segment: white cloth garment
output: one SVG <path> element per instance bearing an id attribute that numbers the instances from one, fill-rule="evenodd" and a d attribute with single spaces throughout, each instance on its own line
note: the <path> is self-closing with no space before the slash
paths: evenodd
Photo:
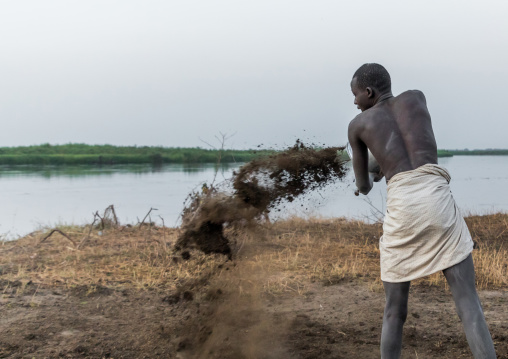
<path id="1" fill-rule="evenodd" d="M 450 175 L 445 168 L 434 164 L 427 164 L 413 170 L 399 173 L 392 177 L 388 183 L 387 192 L 387 207 L 383 227 L 383 235 L 380 240 L 381 279 L 387 282 L 404 282 L 423 277 L 450 267 L 466 259 L 473 249 L 473 242 L 466 224 L 456 204 L 449 187 Z"/>

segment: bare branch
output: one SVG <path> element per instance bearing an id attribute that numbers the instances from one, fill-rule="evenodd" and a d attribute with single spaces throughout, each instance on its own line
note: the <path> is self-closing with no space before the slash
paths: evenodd
<path id="1" fill-rule="evenodd" d="M 220 136 L 221 134 L 221 138 L 220 138 L 216 135 L 215 134 L 215 138 L 219 141 L 221 145 L 218 156 L 216 166 L 216 168 L 213 179 L 211 183 L 212 188 L 214 184 L 218 173 L 220 168 L 220 164 L 222 160 L 222 155 L 224 150 L 225 144 L 228 139 L 232 137 L 232 135 L 228 137 L 226 133 L 219 132 Z"/>
<path id="2" fill-rule="evenodd" d="M 371 213 L 372 217 L 369 216 L 369 219 L 373 220 L 375 222 L 383 222 L 385 214 L 384 213 L 384 209 L 382 208 L 381 210 L 376 207 L 372 202 L 372 201 L 369 197 L 365 197 L 363 200 L 371 207 Z M 382 197 L 382 192 L 381 195 Z"/>
<path id="3" fill-rule="evenodd" d="M 106 218 L 108 214 L 108 210 L 111 213 L 113 221 L 114 221 L 115 226 L 118 226 L 119 224 L 118 218 L 116 214 L 116 212 L 114 208 L 114 205 L 112 204 L 106 208 L 104 212 L 103 217 Z"/>
<path id="4" fill-rule="evenodd" d="M 73 243 L 74 246 L 76 246 L 76 243 L 66 234 L 60 230 L 58 229 L 54 229 L 40 241 L 39 244 L 43 242 L 54 234 L 55 232 L 60 234 L 66 238 Z"/>
<path id="5" fill-rule="evenodd" d="M 162 220 L 162 225 L 163 237 L 163 241 L 165 247 L 166 245 L 166 241 L 165 234 L 166 230 L 165 226 L 165 222 L 163 217 L 159 215 L 158 217 Z"/>
<path id="6" fill-rule="evenodd" d="M 99 215 L 98 211 L 95 211 L 97 212 L 93 215 L 96 216 L 100 219 L 101 225 L 101 229 L 104 229 L 105 228 L 104 219 L 104 218 Z"/>
<path id="7" fill-rule="evenodd" d="M 145 216 L 141 223 L 139 223 L 139 226 L 143 225 L 145 221 L 152 211 L 153 210 L 159 210 L 155 208 L 150 208 L 150 209 L 146 215 Z"/>
<path id="8" fill-rule="evenodd" d="M 213 148 L 213 149 L 217 149 L 216 147 L 200 138 L 198 139 L 207 145 Z"/>
<path id="9" fill-rule="evenodd" d="M 81 248 L 82 245 L 90 238 L 91 232 L 97 220 L 97 217 L 101 218 L 100 217 L 98 214 L 98 212 L 97 211 L 94 215 L 93 221 L 90 225 L 89 231 L 87 236 L 84 237 L 81 241 L 77 247 L 77 249 Z"/>

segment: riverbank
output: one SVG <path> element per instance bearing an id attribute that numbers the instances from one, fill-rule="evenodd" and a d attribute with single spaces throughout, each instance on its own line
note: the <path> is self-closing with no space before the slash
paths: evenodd
<path id="1" fill-rule="evenodd" d="M 153 146 L 122 146 L 75 144 L 56 145 L 45 144 L 41 145 L 12 147 L 0 147 L 0 165 L 9 166 L 27 165 L 44 166 L 64 166 L 87 165 L 97 166 L 131 164 L 150 164 L 154 165 L 173 164 L 222 163 L 236 163 L 247 162 L 257 158 L 275 153 L 274 149 L 256 149 L 246 150 L 189 148 Z M 489 150 L 438 150 L 438 157 L 446 157 L 470 155 L 508 155 L 508 150 L 487 149 Z"/>
<path id="2" fill-rule="evenodd" d="M 232 262 L 222 255 L 207 256 L 191 251 L 189 260 L 184 260 L 171 249 L 180 229 L 151 226 L 116 226 L 110 221 L 103 227 L 61 227 L 62 233 L 39 232 L 0 246 L 0 285 L 2 292 L 0 308 L 0 356 L 12 358 L 30 357 L 117 358 L 336 358 L 338 354 L 347 357 L 377 358 L 384 298 L 379 275 L 378 240 L 382 225 L 342 219 L 327 220 L 296 218 L 262 225 L 255 231 L 238 233 L 234 238 L 234 254 Z M 405 332 L 403 357 L 454 358 L 470 355 L 452 300 L 441 274 L 437 274 L 413 283 L 410 304 L 410 313 Z M 508 310 L 508 253 L 504 246 L 508 238 L 508 214 L 467 217 L 467 222 L 478 248 L 473 251 L 480 294 L 499 358 L 508 358 Z"/>
<path id="3" fill-rule="evenodd" d="M 153 146 L 122 146 L 75 144 L 56 145 L 45 144 L 41 145 L 12 147 L 0 147 L 0 165 L 47 165 L 60 166 L 83 165 L 107 165 L 130 164 L 151 164 L 155 165 L 170 164 L 211 163 L 228 163 L 247 162 L 260 156 L 265 156 L 275 152 L 271 150 L 248 150 L 218 149 L 188 148 Z"/>

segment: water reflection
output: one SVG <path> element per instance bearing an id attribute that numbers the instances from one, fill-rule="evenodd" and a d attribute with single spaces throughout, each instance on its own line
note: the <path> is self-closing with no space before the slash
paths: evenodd
<path id="1" fill-rule="evenodd" d="M 13 167 L 9 166 L 0 166 L 0 177 L 27 177 L 32 176 L 45 178 L 64 177 L 104 176 L 110 176 L 115 173 L 121 172 L 136 173 L 144 173 L 157 171 L 156 167 L 149 165 L 124 165 L 120 166 L 40 166 L 17 166 Z"/>
<path id="2" fill-rule="evenodd" d="M 28 233 L 41 226 L 54 226 L 58 224 L 81 224 L 90 223 L 94 211 L 101 211 L 113 204 L 122 223 L 134 223 L 145 215 L 151 207 L 159 209 L 152 217 L 158 221 L 161 216 L 167 225 L 176 226 L 185 199 L 188 193 L 215 179 L 216 183 L 231 178 L 233 172 L 241 164 L 230 164 L 219 166 L 212 164 L 174 164 L 161 166 L 143 165 L 48 167 L 21 166 L 13 167 L 0 166 L 0 234 L 8 234 L 9 238 Z M 508 156 L 466 156 L 440 159 L 440 163 L 449 169 L 452 177 L 451 188 L 459 207 L 467 213 L 480 214 L 499 211 L 508 211 L 508 196 L 504 190 L 508 179 Z M 274 210 L 270 217 L 274 219 L 291 215 L 302 216 L 344 217 L 368 220 L 385 209 L 386 184 L 382 182 L 375 185 L 368 197 L 357 197 L 353 194 L 355 187 L 351 170 L 345 179 Z"/>
<path id="3" fill-rule="evenodd" d="M 197 173 L 211 170 L 216 171 L 220 173 L 224 173 L 229 172 L 233 169 L 237 168 L 243 163 L 229 163 L 219 164 L 203 163 L 198 164 L 190 164 L 172 165 L 174 170 L 178 171 L 182 171 L 185 173 Z"/>
<path id="4" fill-rule="evenodd" d="M 224 164 L 216 164 L 205 163 L 201 164 L 170 164 L 160 165 L 144 164 L 97 166 L 84 165 L 76 166 L 35 166 L 31 165 L 21 166 L 5 166 L 0 165 L 0 178 L 5 177 L 26 177 L 35 176 L 49 179 L 56 177 L 75 177 L 98 176 L 111 176 L 115 174 L 122 173 L 140 174 L 149 173 L 176 172 L 191 174 L 199 173 L 212 170 L 221 173 L 229 172 L 232 168 L 236 168 L 242 163 Z"/>

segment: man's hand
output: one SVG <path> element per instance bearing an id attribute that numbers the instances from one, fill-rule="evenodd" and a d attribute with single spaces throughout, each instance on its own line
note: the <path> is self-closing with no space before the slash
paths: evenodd
<path id="1" fill-rule="evenodd" d="M 371 189 L 373 186 L 373 179 L 378 177 L 375 176 L 379 176 L 379 174 L 369 173 L 368 176 L 369 183 Z M 355 196 L 359 196 L 360 192 L 361 191 L 357 188 L 355 192 L 354 191 Z M 367 195 L 367 193 L 362 193 L 365 195 Z"/>
<path id="2" fill-rule="evenodd" d="M 380 171 L 377 173 L 370 172 L 369 175 L 370 178 L 372 182 L 379 182 L 384 176 L 383 172 Z"/>
<path id="3" fill-rule="evenodd" d="M 381 171 L 378 173 L 369 172 L 369 180 L 371 184 L 372 187 L 373 183 L 374 182 L 379 182 L 384 176 L 384 175 Z M 360 193 L 358 188 L 354 191 L 355 196 L 359 196 Z"/>

